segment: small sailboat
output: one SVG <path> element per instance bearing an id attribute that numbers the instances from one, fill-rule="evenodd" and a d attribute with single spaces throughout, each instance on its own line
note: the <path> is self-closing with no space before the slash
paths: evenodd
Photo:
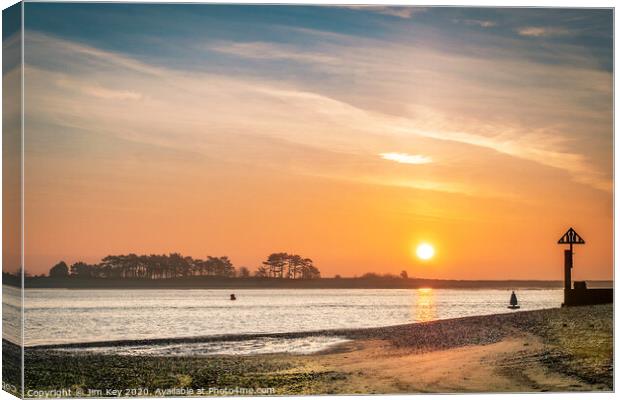
<path id="1" fill-rule="evenodd" d="M 517 296 L 516 295 L 514 291 L 512 291 L 512 293 L 510 297 L 510 305 L 507 307 L 510 309 L 519 309 L 520 307 L 518 304 Z"/>
<path id="2" fill-rule="evenodd" d="M 230 296 L 230 300 L 232 301 L 236 300 L 236 298 L 235 294 L 231 294 Z"/>

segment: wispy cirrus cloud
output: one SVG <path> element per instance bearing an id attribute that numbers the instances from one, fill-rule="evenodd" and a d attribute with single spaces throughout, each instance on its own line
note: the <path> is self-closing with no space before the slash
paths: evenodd
<path id="1" fill-rule="evenodd" d="M 537 75 L 544 79 L 553 70 L 560 92 L 565 90 L 564 79 L 585 84 L 581 91 L 598 90 L 596 82 L 600 80 L 600 89 L 605 91 L 606 74 L 582 69 L 527 65 L 520 61 L 498 60 L 482 64 L 477 60 L 453 55 L 445 56 L 402 46 L 365 47 L 363 55 L 344 43 L 342 48 L 326 47 L 324 55 L 339 54 L 349 65 L 348 71 L 364 71 L 359 77 L 400 77 L 395 83 L 401 96 L 404 89 L 412 85 L 426 93 L 425 103 L 415 103 L 411 99 L 396 97 L 390 85 L 374 89 L 401 102 L 409 104 L 408 111 L 399 115 L 360 105 L 331 94 L 329 89 L 316 84 L 311 90 L 298 83 L 216 74 L 182 72 L 146 64 L 131 57 L 32 33 L 28 37 L 31 56 L 70 60 L 67 71 L 50 71 L 45 68 L 29 66 L 27 74 L 30 87 L 40 86 L 31 96 L 31 111 L 43 118 L 47 115 L 70 125 L 99 131 L 137 141 L 186 149 L 193 151 L 206 151 L 214 138 L 227 135 L 231 131 L 260 140 L 269 137 L 324 151 L 358 157 L 374 157 L 378 154 L 389 160 L 430 166 L 429 159 L 410 152 L 412 142 L 427 153 L 438 143 L 472 146 L 565 172 L 577 182 L 606 191 L 611 190 L 611 180 L 594 165 L 587 156 L 570 147 L 570 142 L 557 128 L 531 133 L 510 120 L 514 112 L 533 113 L 511 106 L 506 111 L 499 107 L 497 95 L 506 89 L 506 78 L 495 88 L 495 71 L 514 71 L 515 86 L 509 86 L 515 96 L 530 96 L 530 102 L 548 104 L 544 96 L 562 97 L 546 89 L 539 94 L 535 89 L 522 89 L 521 71 L 528 70 L 527 80 Z M 470 96 L 475 93 L 486 116 L 490 108 L 504 115 L 500 121 L 467 120 L 478 110 L 474 109 L 455 119 L 460 103 L 461 92 Z M 270 44 L 271 55 L 287 59 L 301 55 L 298 49 Z M 442 81 L 417 71 L 416 65 L 424 70 L 424 65 L 448 66 Z M 399 65 L 403 54 L 410 54 L 412 62 L 401 70 L 381 71 L 383 65 Z M 340 74 L 327 59 L 313 58 L 317 68 L 326 68 L 325 73 Z M 469 71 L 484 71 L 485 83 L 464 79 Z M 396 153 L 381 153 L 387 140 L 403 151 Z M 252 58 L 258 55 L 255 50 L 242 45 L 237 53 Z M 243 158 L 246 163 L 252 159 L 232 152 L 221 152 L 222 156 Z M 443 147 L 443 153 L 448 160 L 460 153 Z M 553 106 L 569 109 L 578 105 L 556 102 Z M 354 179 L 355 170 L 336 174 Z M 72 84 L 50 87 L 49 82 L 68 82 Z M 109 99 L 134 101 L 115 104 Z M 324 173 L 333 175 L 338 168 L 330 168 Z M 86 73 L 93 65 L 97 66 L 96 73 Z M 83 96 L 109 102 L 87 101 Z M 322 174 L 304 167 L 305 173 Z M 443 111 L 434 106 L 435 102 L 442 104 Z M 206 119 L 204 110 L 210 110 Z"/>
<path id="2" fill-rule="evenodd" d="M 528 26 L 526 27 L 521 27 L 517 29 L 517 33 L 521 36 L 530 37 L 543 37 L 560 36 L 569 35 L 570 31 L 567 28 L 553 27 Z"/>
<path id="3" fill-rule="evenodd" d="M 423 7 L 407 6 L 381 6 L 367 5 L 369 6 L 361 5 L 357 6 L 354 5 L 350 6 L 341 6 L 341 7 L 350 9 L 355 10 L 368 11 L 376 13 L 400 18 L 405 19 L 410 19 L 416 15 L 426 12 L 427 8 Z"/>
<path id="4" fill-rule="evenodd" d="M 142 95 L 136 92 L 127 90 L 113 90 L 101 87 L 95 86 L 87 86 L 81 89 L 93 96 L 105 99 L 114 100 L 138 100 L 142 99 Z"/>
<path id="5" fill-rule="evenodd" d="M 489 20 L 467 19 L 454 19 L 453 22 L 457 23 L 461 23 L 470 26 L 477 26 L 483 28 L 491 28 L 497 26 L 497 22 Z"/>
<path id="6" fill-rule="evenodd" d="M 80 81 L 75 81 L 68 77 L 64 77 L 59 79 L 56 81 L 57 85 L 67 88 L 78 90 L 87 95 L 102 99 L 118 101 L 129 100 L 139 100 L 143 99 L 143 95 L 135 91 L 122 89 L 114 89 L 95 84 L 86 84 Z"/>
<path id="7" fill-rule="evenodd" d="M 410 164 L 427 164 L 432 162 L 432 158 L 428 156 L 420 155 L 413 155 L 405 153 L 391 152 L 386 153 L 380 153 L 379 156 L 385 160 L 394 161 L 399 163 Z"/>
<path id="8" fill-rule="evenodd" d="M 209 50 L 232 55 L 248 58 L 259 59 L 290 60 L 300 62 L 327 63 L 333 63 L 337 62 L 337 58 L 327 54 L 323 54 L 316 52 L 300 50 L 292 46 L 263 42 L 220 42 L 206 45 L 202 48 Z"/>

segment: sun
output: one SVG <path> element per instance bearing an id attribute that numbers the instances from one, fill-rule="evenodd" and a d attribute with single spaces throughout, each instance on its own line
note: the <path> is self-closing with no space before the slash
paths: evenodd
<path id="1" fill-rule="evenodd" d="M 431 259 L 434 255 L 435 254 L 435 250 L 433 246 L 427 243 L 422 243 L 417 246 L 416 250 L 416 254 L 419 259 L 423 260 L 427 260 Z"/>

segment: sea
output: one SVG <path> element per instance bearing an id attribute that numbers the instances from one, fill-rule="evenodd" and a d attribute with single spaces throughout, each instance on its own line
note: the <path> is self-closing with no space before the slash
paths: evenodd
<path id="1" fill-rule="evenodd" d="M 177 338 L 230 335 L 235 334 L 268 334 L 332 329 L 377 327 L 479 315 L 514 312 L 507 308 L 512 290 L 428 289 L 251 289 L 224 290 L 218 289 L 177 290 L 169 289 L 105 289 L 101 290 L 81 289 L 27 289 L 24 298 L 24 344 L 28 346 L 112 341 L 119 340 Z M 303 339 L 276 339 L 268 337 L 234 342 L 211 342 L 189 346 L 181 344 L 172 345 L 100 346 L 82 350 L 128 354 L 153 354 L 168 355 L 191 354 L 251 354 L 280 352 L 311 353 L 342 342 L 344 338 L 325 336 L 314 336 Z M 22 328 L 18 324 L 21 299 L 19 290 L 3 285 L 3 338 L 19 343 Z M 516 290 L 521 311 L 559 307 L 562 301 L 563 290 L 535 289 Z M 237 300 L 229 300 L 233 292 Z"/>

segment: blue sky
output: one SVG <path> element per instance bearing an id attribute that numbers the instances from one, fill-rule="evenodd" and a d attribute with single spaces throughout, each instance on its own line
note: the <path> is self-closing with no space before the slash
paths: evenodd
<path id="1" fill-rule="evenodd" d="M 612 12 L 604 9 L 577 10 L 573 9 L 449 8 L 374 7 L 358 8 L 310 6 L 257 6 L 110 4 L 73 4 L 27 3 L 27 28 L 86 43 L 112 51 L 117 51 L 152 59 L 163 63 L 180 54 L 175 48 L 195 39 L 249 41 L 259 40 L 305 45 L 315 43 L 302 33 L 291 32 L 289 28 L 303 28 L 367 38 L 398 41 L 423 41 L 428 35 L 450 37 L 451 41 L 446 50 L 466 52 L 472 44 L 502 47 L 502 39 L 521 49 L 531 58 L 554 63 L 553 53 L 542 51 L 556 44 L 566 44 L 587 47 L 598 64 L 610 71 L 612 63 Z M 529 27 L 538 28 L 529 32 L 522 30 Z M 169 47 L 161 49 L 162 42 L 168 43 Z M 531 37 L 539 38 L 538 42 L 532 42 Z M 183 54 L 191 61 L 190 54 Z"/>

